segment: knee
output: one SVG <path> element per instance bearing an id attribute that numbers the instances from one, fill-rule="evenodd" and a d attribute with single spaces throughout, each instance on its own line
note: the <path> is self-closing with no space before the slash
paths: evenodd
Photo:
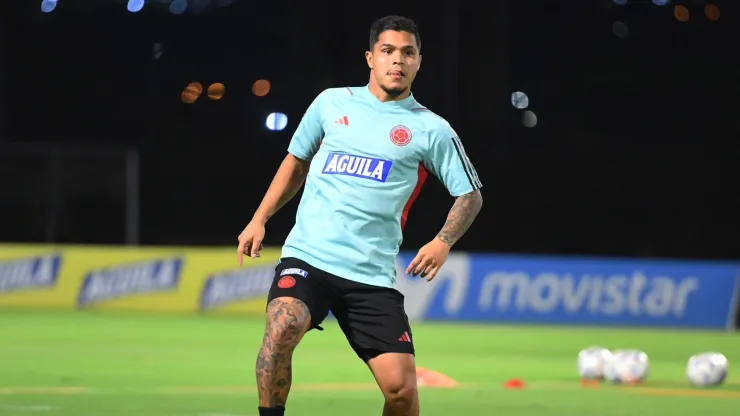
<path id="1" fill-rule="evenodd" d="M 311 320 L 310 313 L 305 303 L 295 298 L 276 298 L 269 302 L 267 309 L 267 327 L 265 336 L 270 338 L 271 342 L 282 343 L 286 343 L 297 342 L 305 333 L 309 329 Z"/>
<path id="2" fill-rule="evenodd" d="M 390 406 L 403 409 L 412 407 L 415 402 L 416 402 L 418 393 L 416 379 L 407 377 L 402 377 L 397 380 L 390 381 L 383 390 L 386 402 Z"/>

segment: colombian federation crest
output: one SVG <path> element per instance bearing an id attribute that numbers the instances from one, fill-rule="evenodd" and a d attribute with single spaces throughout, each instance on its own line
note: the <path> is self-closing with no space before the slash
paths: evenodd
<path id="1" fill-rule="evenodd" d="M 390 135 L 391 141 L 395 144 L 399 146 L 404 146 L 410 143 L 412 138 L 412 133 L 406 126 L 400 125 L 391 129 Z"/>

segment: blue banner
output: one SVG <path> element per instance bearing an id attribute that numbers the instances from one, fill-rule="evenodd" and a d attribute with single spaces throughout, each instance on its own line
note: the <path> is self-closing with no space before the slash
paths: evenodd
<path id="1" fill-rule="evenodd" d="M 740 273 L 740 264 L 670 261 L 624 260 L 515 256 L 452 254 L 436 279 L 431 283 L 405 275 L 405 268 L 416 253 L 402 253 L 399 259 L 398 288 L 406 297 L 406 309 L 411 319 L 474 321 L 519 323 L 605 325 L 709 328 L 733 328 Z"/>

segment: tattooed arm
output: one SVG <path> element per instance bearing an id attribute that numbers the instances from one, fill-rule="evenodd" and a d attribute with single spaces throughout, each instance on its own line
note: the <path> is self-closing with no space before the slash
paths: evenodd
<path id="1" fill-rule="evenodd" d="M 483 199 L 479 189 L 467 194 L 457 197 L 455 202 L 449 213 L 446 221 L 441 231 L 437 234 L 437 238 L 451 247 L 464 235 L 471 225 L 482 208 Z"/>
<path id="2" fill-rule="evenodd" d="M 431 242 L 422 247 L 406 269 L 406 274 L 420 275 L 428 281 L 433 280 L 437 273 L 445 263 L 451 249 L 467 231 L 481 210 L 483 197 L 480 192 L 482 184 L 476 170 L 467 155 L 459 138 L 447 122 L 439 124 L 431 136 L 430 148 L 424 159 L 424 167 L 429 169 L 442 183 L 447 189 L 450 194 L 456 196 L 456 200 L 448 215 L 447 219 L 442 229 Z"/>
<path id="3" fill-rule="evenodd" d="M 480 211 L 483 199 L 478 189 L 458 197 L 450 211 L 443 227 L 434 240 L 423 247 L 405 270 L 407 274 L 420 275 L 428 281 L 433 280 L 438 271 L 445 262 L 452 246 L 460 239 L 469 228 Z"/>

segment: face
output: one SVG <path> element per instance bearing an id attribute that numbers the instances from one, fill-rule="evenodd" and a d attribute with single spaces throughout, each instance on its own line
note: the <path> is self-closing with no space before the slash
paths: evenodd
<path id="1" fill-rule="evenodd" d="M 389 30 L 380 34 L 379 38 L 372 51 L 366 52 L 367 63 L 377 84 L 390 96 L 398 96 L 409 89 L 420 67 L 421 57 L 414 35 L 408 32 L 402 32 Z"/>

